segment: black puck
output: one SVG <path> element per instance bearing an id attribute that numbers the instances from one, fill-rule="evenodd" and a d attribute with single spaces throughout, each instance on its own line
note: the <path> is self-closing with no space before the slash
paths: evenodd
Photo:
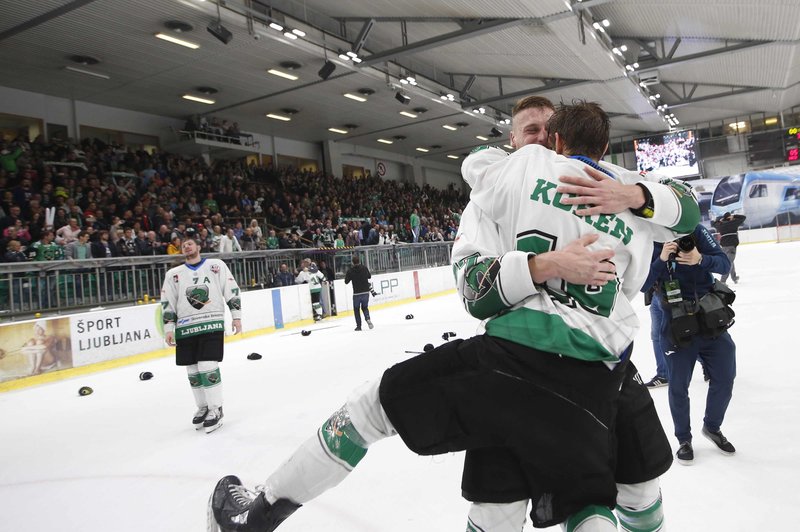
<path id="1" fill-rule="evenodd" d="M 247 355 L 247 359 L 252 360 L 257 360 L 262 359 L 262 355 L 258 354 L 260 353 L 253 352 Z"/>
<path id="2" fill-rule="evenodd" d="M 410 320 L 414 318 L 413 314 L 409 314 L 405 316 L 405 319 Z"/>
<path id="3" fill-rule="evenodd" d="M 139 379 L 143 381 L 152 379 L 153 378 L 153 374 L 152 373 L 148 371 L 144 371 L 139 374 Z"/>
<path id="4" fill-rule="evenodd" d="M 428 352 L 434 350 L 434 346 L 432 344 L 428 343 L 423 347 L 423 351 L 426 352 Z"/>
<path id="5" fill-rule="evenodd" d="M 311 333 L 311 331 L 309 330 L 301 330 L 301 335 L 304 336 L 309 336 Z"/>
<path id="6" fill-rule="evenodd" d="M 78 392 L 80 397 L 81 396 L 85 396 L 89 395 L 93 393 L 93 389 L 92 388 L 87 386 L 84 386 L 80 388 Z"/>

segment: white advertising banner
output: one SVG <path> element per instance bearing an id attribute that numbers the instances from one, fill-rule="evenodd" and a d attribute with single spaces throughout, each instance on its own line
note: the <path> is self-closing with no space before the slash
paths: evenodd
<path id="1" fill-rule="evenodd" d="M 72 347 L 73 366 L 76 367 L 103 361 L 156 350 L 166 347 L 157 322 L 159 317 L 157 304 L 149 304 L 111 310 L 91 312 L 70 317 L 70 332 Z"/>

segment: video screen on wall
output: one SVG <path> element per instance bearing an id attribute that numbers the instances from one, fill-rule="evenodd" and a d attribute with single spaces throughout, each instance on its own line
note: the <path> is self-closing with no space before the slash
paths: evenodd
<path id="1" fill-rule="evenodd" d="M 678 132 L 655 135 L 634 140 L 634 146 L 638 170 L 657 173 L 669 177 L 679 178 L 699 175 L 699 169 L 696 144 L 696 139 L 694 131 L 680 131 Z"/>

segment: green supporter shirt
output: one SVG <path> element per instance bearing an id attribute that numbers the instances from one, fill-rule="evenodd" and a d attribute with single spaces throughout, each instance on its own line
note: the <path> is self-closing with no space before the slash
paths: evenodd
<path id="1" fill-rule="evenodd" d="M 219 207 L 217 202 L 213 199 L 205 199 L 202 204 L 203 208 L 208 208 L 210 212 L 215 213 L 219 212 Z"/>
<path id="2" fill-rule="evenodd" d="M 35 251 L 35 261 L 42 261 L 63 260 L 64 256 L 63 247 L 53 242 L 49 244 L 42 244 L 41 242 L 37 242 L 32 245 L 32 247 Z"/>
<path id="3" fill-rule="evenodd" d="M 278 249 L 279 247 L 279 242 L 277 237 L 273 236 L 269 236 L 267 239 L 266 243 L 267 245 L 267 249 Z"/>

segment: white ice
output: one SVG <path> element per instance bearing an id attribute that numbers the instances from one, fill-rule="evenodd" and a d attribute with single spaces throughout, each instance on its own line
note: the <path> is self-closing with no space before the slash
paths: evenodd
<path id="1" fill-rule="evenodd" d="M 427 344 L 440 345 L 442 332 L 453 331 L 462 339 L 475 333 L 477 322 L 466 315 L 453 294 L 373 312 L 374 330 L 355 333 L 352 317 L 325 320 L 306 338 L 296 329 L 228 344 L 222 371 L 225 394 L 225 425 L 212 435 L 194 431 L 189 421 L 195 407 L 185 373 L 168 358 L 0 395 L 0 530 L 33 532 L 56 531 L 204 531 L 206 501 L 218 477 L 237 473 L 250 486 L 259 483 L 340 406 L 351 389 Z M 800 500 L 797 477 L 800 472 L 800 349 L 796 291 L 800 283 L 800 243 L 741 245 L 736 263 L 742 281 L 735 287 L 737 320 L 731 331 L 737 345 L 738 376 L 723 430 L 738 451 L 733 457 L 722 456 L 700 434 L 706 387 L 698 368 L 691 386 L 695 465 L 687 467 L 675 463 L 661 481 L 669 531 L 747 531 L 795 530 Z M 460 496 L 461 454 L 421 458 L 408 451 L 398 437 L 375 444 L 358 467 L 342 484 L 303 507 L 279 528 L 281 532 L 326 530 L 332 532 L 464 531 L 468 504 Z M 642 327 L 636 340 L 634 359 L 646 380 L 655 373 L 649 334 L 649 312 L 637 298 Z M 652 391 L 666 432 L 676 448 L 665 388 Z M 77 389 L 85 384 L 94 388 L 94 394 L 79 398 Z M 154 379 L 140 382 L 137 375 L 144 370 L 154 372 Z M 244 358 L 254 350 L 265 356 L 258 362 Z"/>

